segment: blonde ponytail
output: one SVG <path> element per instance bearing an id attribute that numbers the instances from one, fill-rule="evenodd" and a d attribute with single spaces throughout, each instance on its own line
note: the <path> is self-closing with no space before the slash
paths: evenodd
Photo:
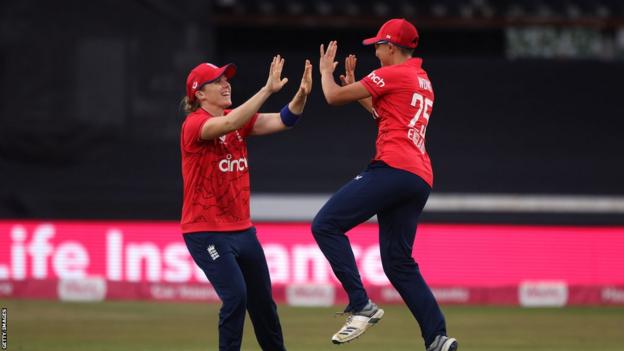
<path id="1" fill-rule="evenodd" d="M 181 101 L 180 104 L 181 109 L 186 113 L 184 114 L 189 114 L 195 111 L 200 107 L 200 103 L 197 99 L 191 103 L 188 98 L 187 96 L 184 96 Z"/>

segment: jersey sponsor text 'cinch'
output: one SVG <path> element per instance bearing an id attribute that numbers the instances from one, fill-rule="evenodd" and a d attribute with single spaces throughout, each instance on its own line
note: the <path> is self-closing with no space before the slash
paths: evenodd
<path id="1" fill-rule="evenodd" d="M 219 168 L 221 172 L 226 172 L 243 171 L 248 168 L 247 158 L 243 157 L 238 159 L 232 160 L 232 155 L 228 154 L 225 159 L 221 160 L 219 163 Z"/>

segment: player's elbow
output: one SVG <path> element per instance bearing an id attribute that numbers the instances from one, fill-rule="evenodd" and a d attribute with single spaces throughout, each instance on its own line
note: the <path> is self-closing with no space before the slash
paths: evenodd
<path id="1" fill-rule="evenodd" d="M 221 131 L 225 134 L 232 132 L 240 128 L 243 124 L 231 118 L 230 118 L 225 117 L 223 122 L 224 122 L 221 127 Z"/>
<path id="2" fill-rule="evenodd" d="M 329 105 L 333 106 L 337 106 L 337 105 L 333 97 L 327 97 L 326 95 L 326 100 L 328 104 Z"/>

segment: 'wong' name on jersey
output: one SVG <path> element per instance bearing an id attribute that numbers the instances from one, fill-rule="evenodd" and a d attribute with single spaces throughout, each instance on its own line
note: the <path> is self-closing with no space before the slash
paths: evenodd
<path id="1" fill-rule="evenodd" d="M 419 77 L 418 76 L 419 88 L 422 89 L 430 91 L 434 91 L 432 89 L 431 82 L 425 78 Z"/>

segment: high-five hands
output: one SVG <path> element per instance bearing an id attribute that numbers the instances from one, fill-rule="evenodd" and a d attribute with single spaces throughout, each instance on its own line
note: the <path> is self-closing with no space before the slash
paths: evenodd
<path id="1" fill-rule="evenodd" d="M 351 54 L 349 56 L 345 58 L 345 73 L 344 75 L 340 75 L 340 79 L 343 86 L 346 85 L 351 84 L 355 82 L 355 77 L 354 73 L 357 61 L 357 59 L 355 55 Z"/>
<path id="2" fill-rule="evenodd" d="M 271 64 L 270 69 L 269 75 L 265 87 L 270 93 L 274 93 L 279 91 L 288 81 L 288 78 L 281 78 L 282 71 L 284 64 L 285 60 L 279 55 L 274 56 Z"/>
<path id="3" fill-rule="evenodd" d="M 312 65 L 309 60 L 306 59 L 303 73 L 299 89 L 299 93 L 304 94 L 305 96 L 309 95 L 312 89 Z"/>
<path id="4" fill-rule="evenodd" d="M 336 56 L 337 48 L 337 41 L 330 41 L 327 46 L 327 50 L 326 52 L 322 43 L 320 47 L 320 51 L 319 70 L 322 75 L 327 74 L 333 74 L 335 69 L 339 62 L 334 61 Z"/>

